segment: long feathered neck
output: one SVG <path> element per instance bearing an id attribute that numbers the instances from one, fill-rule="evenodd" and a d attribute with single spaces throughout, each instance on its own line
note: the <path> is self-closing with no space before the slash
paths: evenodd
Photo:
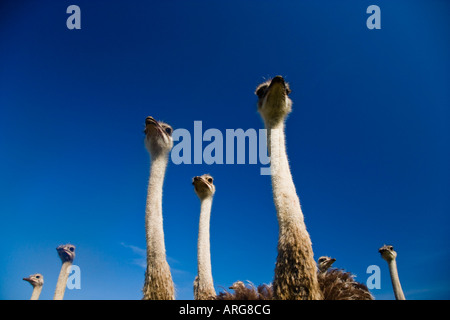
<path id="1" fill-rule="evenodd" d="M 199 225 L 198 244 L 198 276 L 195 281 L 194 296 L 195 300 L 205 300 L 213 298 L 216 294 L 214 287 L 212 274 L 210 248 L 210 217 L 213 197 L 210 196 L 205 198 L 201 199 L 201 208 Z"/>
<path id="2" fill-rule="evenodd" d="M 69 274 L 69 269 L 72 265 L 74 261 L 64 261 L 62 265 L 58 279 L 54 295 L 54 300 L 63 300 L 64 295 L 67 282 Z"/>
<path id="3" fill-rule="evenodd" d="M 166 154 L 152 158 L 147 196 L 145 217 L 146 223 L 147 257 L 147 267 L 145 281 L 143 291 L 144 296 L 143 299 L 160 300 L 170 300 L 174 299 L 174 287 L 170 270 L 166 257 L 163 228 L 162 205 L 162 191 L 165 173 L 168 161 Z"/>
<path id="4" fill-rule="evenodd" d="M 284 128 L 284 120 L 273 123 L 265 122 L 268 133 L 268 145 L 271 161 L 271 174 L 273 195 L 279 226 L 278 254 L 273 285 L 275 299 L 302 299 L 314 300 L 322 298 L 317 278 L 316 264 L 314 259 L 311 241 L 305 225 L 303 216 L 290 169 L 287 155 Z"/>
<path id="5" fill-rule="evenodd" d="M 391 279 L 392 284 L 396 300 L 405 300 L 405 298 L 400 282 L 397 268 L 396 259 L 391 259 L 393 260 L 388 261 L 388 263 Z"/>
<path id="6" fill-rule="evenodd" d="M 35 285 L 37 286 L 33 286 L 33 290 L 30 300 L 38 300 L 41 293 L 43 287 L 40 285 Z"/>

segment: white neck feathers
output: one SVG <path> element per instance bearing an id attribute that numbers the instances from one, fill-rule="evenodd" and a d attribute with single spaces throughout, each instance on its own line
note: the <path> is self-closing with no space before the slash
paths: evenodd
<path id="1" fill-rule="evenodd" d="M 207 299 L 216 295 L 213 283 L 211 263 L 210 246 L 210 218 L 213 196 L 208 196 L 208 197 L 201 199 L 201 208 L 199 225 L 198 246 L 198 269 L 197 288 L 195 293 L 196 297 L 193 297 L 197 300 Z"/>

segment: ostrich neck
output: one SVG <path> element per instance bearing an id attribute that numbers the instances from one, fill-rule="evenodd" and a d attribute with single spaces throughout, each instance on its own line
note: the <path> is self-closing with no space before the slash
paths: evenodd
<path id="1" fill-rule="evenodd" d="M 66 287 L 69 274 L 69 269 L 72 265 L 74 261 L 64 261 L 62 265 L 58 279 L 54 296 L 54 300 L 62 300 L 64 296 L 65 290 Z"/>
<path id="2" fill-rule="evenodd" d="M 199 291 L 202 291 L 207 295 L 215 296 L 215 291 L 213 283 L 211 263 L 210 248 L 210 216 L 213 197 L 207 197 L 201 200 L 201 208 L 199 225 L 198 246 L 198 271 Z M 202 295 L 202 292 L 198 293 Z"/>
<path id="3" fill-rule="evenodd" d="M 32 295 L 30 299 L 31 300 L 38 300 L 42 290 L 42 286 L 40 285 L 36 285 L 38 286 L 34 286 L 33 289 Z"/>
<path id="4" fill-rule="evenodd" d="M 296 189 L 292 178 L 287 155 L 284 128 L 284 122 L 280 122 L 275 124 L 266 124 L 268 135 L 268 145 L 271 161 L 271 174 L 273 193 L 275 206 L 277 210 L 277 217 L 279 221 L 280 232 L 284 232 L 285 227 L 300 229 L 304 229 L 304 219 Z"/>
<path id="5" fill-rule="evenodd" d="M 162 192 L 165 173 L 168 161 L 167 157 L 163 156 L 159 156 L 152 160 L 150 169 L 150 173 L 146 206 L 146 219 L 147 253 L 148 264 L 156 264 L 166 260 L 163 226 L 162 207 Z"/>
<path id="6" fill-rule="evenodd" d="M 397 266 L 396 261 L 397 260 L 393 259 L 388 262 L 388 263 L 391 279 L 392 284 L 396 300 L 405 300 L 405 298 L 400 282 L 398 274 Z"/>
<path id="7" fill-rule="evenodd" d="M 162 206 L 162 191 L 165 173 L 168 161 L 167 155 L 154 157 L 151 163 L 145 216 L 146 224 L 147 256 L 147 264 L 146 277 L 143 290 L 144 294 L 144 299 L 159 300 L 174 300 L 174 288 L 169 265 L 168 264 L 166 258 L 163 227 Z"/>
<path id="8" fill-rule="evenodd" d="M 302 299 L 315 300 L 322 299 L 322 294 L 320 290 L 317 278 L 317 270 L 309 234 L 304 223 L 304 218 L 291 173 L 287 155 L 284 128 L 284 121 L 273 123 L 265 122 L 268 133 L 268 145 L 271 161 L 271 176 L 274 202 L 276 209 L 279 226 L 278 255 L 275 269 L 274 288 L 274 299 Z"/>

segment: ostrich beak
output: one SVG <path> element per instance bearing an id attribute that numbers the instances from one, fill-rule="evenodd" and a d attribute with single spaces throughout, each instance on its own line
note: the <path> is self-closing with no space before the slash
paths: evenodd
<path id="1" fill-rule="evenodd" d="M 286 83 L 283 77 L 281 76 L 277 76 L 273 78 L 268 88 L 268 91 L 271 91 L 275 89 L 275 88 L 282 91 L 282 92 L 286 92 Z"/>
<path id="2" fill-rule="evenodd" d="M 158 127 L 158 123 L 153 117 L 149 116 L 148 116 L 145 121 L 145 126 L 144 133 L 146 134 L 148 133 L 148 129 L 147 126 L 149 125 L 153 125 L 154 127 Z"/>
<path id="3" fill-rule="evenodd" d="M 284 85 L 285 83 L 285 81 L 283 77 L 278 75 L 279 76 L 276 76 L 273 78 L 269 87 L 276 83 L 280 83 Z"/>
<path id="4" fill-rule="evenodd" d="M 147 125 L 150 124 L 157 125 L 157 121 L 153 118 L 154 117 L 148 116 L 145 121 L 146 126 Z"/>
<path id="5" fill-rule="evenodd" d="M 277 76 L 272 79 L 267 91 L 266 95 L 267 95 L 268 99 L 279 99 L 280 97 L 284 97 L 287 93 L 287 85 L 283 77 L 281 76 Z M 274 98 L 269 98 L 272 97 Z"/>

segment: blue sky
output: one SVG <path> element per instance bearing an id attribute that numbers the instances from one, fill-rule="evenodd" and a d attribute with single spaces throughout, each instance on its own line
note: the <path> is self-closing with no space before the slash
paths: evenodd
<path id="1" fill-rule="evenodd" d="M 81 289 L 66 290 L 65 299 L 140 299 L 145 267 L 145 242 L 144 213 L 150 160 L 143 142 L 143 123 L 148 115 L 193 132 L 194 121 L 202 121 L 203 128 L 232 129 L 263 129 L 253 92 L 260 81 L 281 74 L 292 86 L 293 111 L 287 121 L 287 148 L 293 175 L 316 258 L 324 254 L 337 258 L 336 266 L 355 273 L 362 283 L 368 278 L 367 266 L 378 265 L 381 270 L 381 289 L 371 290 L 377 299 L 394 299 L 386 264 L 377 251 L 384 243 L 395 245 L 400 278 L 407 299 L 450 299 L 449 209 L 450 31 L 448 27 L 449 3 L 445 1 L 174 1 L 76 1 L 3 1 L 0 5 L 0 188 L 0 299 L 29 299 L 32 287 L 21 278 L 39 271 L 46 280 L 40 299 L 52 299 L 61 263 L 54 248 L 70 241 L 78 247 L 75 263 L 81 269 Z M 269 177 L 259 175 L 260 165 L 179 165 L 169 164 L 164 187 L 163 207 L 166 248 L 179 299 L 193 299 L 192 284 L 196 274 L 196 247 L 200 204 L 190 183 L 193 176 L 208 173 L 214 176 L 216 188 L 211 220 L 212 271 L 217 291 L 237 280 L 249 280 L 256 284 L 272 282 L 278 230 Z M 81 7 L 81 30 L 66 29 L 66 8 L 73 3 Z M 381 30 L 368 30 L 366 8 L 373 3 L 381 7 Z"/>

